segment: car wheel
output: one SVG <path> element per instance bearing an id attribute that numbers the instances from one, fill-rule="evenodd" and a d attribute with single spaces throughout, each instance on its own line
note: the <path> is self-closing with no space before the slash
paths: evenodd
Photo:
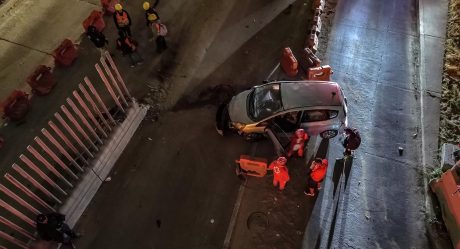
<path id="1" fill-rule="evenodd" d="M 334 137 L 338 135 L 338 131 L 336 130 L 325 130 L 327 131 L 323 131 L 320 135 L 323 139 L 329 139 Z"/>

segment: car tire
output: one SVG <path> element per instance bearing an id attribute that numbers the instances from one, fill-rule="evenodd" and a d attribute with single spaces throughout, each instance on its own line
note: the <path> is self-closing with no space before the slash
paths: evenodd
<path id="1" fill-rule="evenodd" d="M 329 139 L 334 137 L 338 135 L 338 130 L 327 130 L 320 133 L 321 138 L 325 139 Z"/>

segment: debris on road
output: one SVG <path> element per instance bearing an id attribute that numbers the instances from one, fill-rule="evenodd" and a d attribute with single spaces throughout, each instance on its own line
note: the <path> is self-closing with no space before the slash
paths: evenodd
<path id="1" fill-rule="evenodd" d="M 214 219 L 210 219 L 210 223 L 213 224 L 214 224 L 215 220 Z"/>
<path id="2" fill-rule="evenodd" d="M 404 148 L 402 147 L 398 147 L 399 156 L 402 156 L 403 154 Z"/>
<path id="3" fill-rule="evenodd" d="M 112 179 L 110 176 L 106 178 L 105 181 L 106 182 L 110 182 Z"/>

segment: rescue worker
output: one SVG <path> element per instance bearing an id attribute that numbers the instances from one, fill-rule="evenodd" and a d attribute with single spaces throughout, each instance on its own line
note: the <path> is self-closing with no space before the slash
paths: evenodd
<path id="1" fill-rule="evenodd" d="M 327 173 L 328 161 L 327 159 L 316 158 L 312 163 L 310 167 L 310 172 L 309 176 L 307 180 L 307 186 L 304 192 L 307 196 L 315 196 L 315 193 L 321 188 L 320 184 L 323 180 Z"/>
<path id="2" fill-rule="evenodd" d="M 285 189 L 286 184 L 290 179 L 288 171 L 288 168 L 286 167 L 287 159 L 284 157 L 278 157 L 277 159 L 270 164 L 268 169 L 273 171 L 273 184 L 276 188 L 278 184 L 279 186 L 279 190 L 281 191 Z"/>
<path id="3" fill-rule="evenodd" d="M 75 249 L 74 243 L 73 245 L 72 240 L 81 236 L 80 234 L 73 231 L 65 222 L 65 215 L 58 213 L 50 213 L 48 214 L 41 214 L 37 215 L 36 220 L 36 226 L 38 234 L 41 238 L 47 241 L 55 241 L 62 244 L 70 246 Z"/>
<path id="4" fill-rule="evenodd" d="M 158 6 L 159 0 L 156 0 L 152 7 L 149 2 L 144 2 L 143 4 L 143 8 L 145 11 L 146 26 L 151 26 L 152 23 L 157 20 L 160 20 L 160 18 L 156 9 L 157 4 Z"/>
<path id="5" fill-rule="evenodd" d="M 127 55 L 130 59 L 131 63 L 131 67 L 135 67 L 137 63 L 138 64 L 142 64 L 143 59 L 141 57 L 137 52 L 137 42 L 129 36 L 126 35 L 123 31 L 119 31 L 119 37 L 117 40 L 117 49 L 121 50 L 123 54 L 123 56 Z"/>
<path id="6" fill-rule="evenodd" d="M 130 16 L 126 10 L 124 10 L 121 4 L 116 4 L 115 6 L 115 10 L 116 10 L 113 15 L 113 18 L 116 26 L 118 30 L 123 32 L 127 35 L 132 37 L 130 28 L 131 24 L 131 20 Z"/>
<path id="7" fill-rule="evenodd" d="M 302 157 L 304 156 L 305 143 L 308 142 L 309 138 L 308 134 L 306 133 L 304 129 L 297 129 L 295 133 L 291 138 L 290 147 L 287 156 L 291 157 L 295 152 L 297 156 Z"/>
<path id="8" fill-rule="evenodd" d="M 95 26 L 91 25 L 90 25 L 86 33 L 88 37 L 94 44 L 97 47 L 101 54 L 101 58 L 103 56 L 106 51 L 108 51 L 107 45 L 108 43 L 108 41 L 103 33 L 98 31 Z"/>
<path id="9" fill-rule="evenodd" d="M 158 20 L 155 23 L 155 28 L 157 32 L 156 45 L 157 49 L 157 53 L 161 53 L 165 50 L 167 49 L 166 39 L 165 38 L 167 34 L 168 31 L 167 30 L 166 25 L 165 25 Z"/>
<path id="10" fill-rule="evenodd" d="M 343 142 L 343 145 L 345 149 L 344 154 L 344 156 L 347 156 L 352 155 L 352 151 L 356 150 L 360 145 L 361 141 L 361 138 L 359 132 L 356 128 L 346 127 L 344 130 L 344 134 L 345 138 Z"/>

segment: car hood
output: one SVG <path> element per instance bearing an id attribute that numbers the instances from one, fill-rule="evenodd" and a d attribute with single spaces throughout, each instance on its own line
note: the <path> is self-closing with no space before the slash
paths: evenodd
<path id="1" fill-rule="evenodd" d="M 237 122 L 245 124 L 249 124 L 254 122 L 249 117 L 247 111 L 247 98 L 251 90 L 247 90 L 238 94 L 231 99 L 228 110 L 229 110 L 229 115 L 231 122 Z"/>

